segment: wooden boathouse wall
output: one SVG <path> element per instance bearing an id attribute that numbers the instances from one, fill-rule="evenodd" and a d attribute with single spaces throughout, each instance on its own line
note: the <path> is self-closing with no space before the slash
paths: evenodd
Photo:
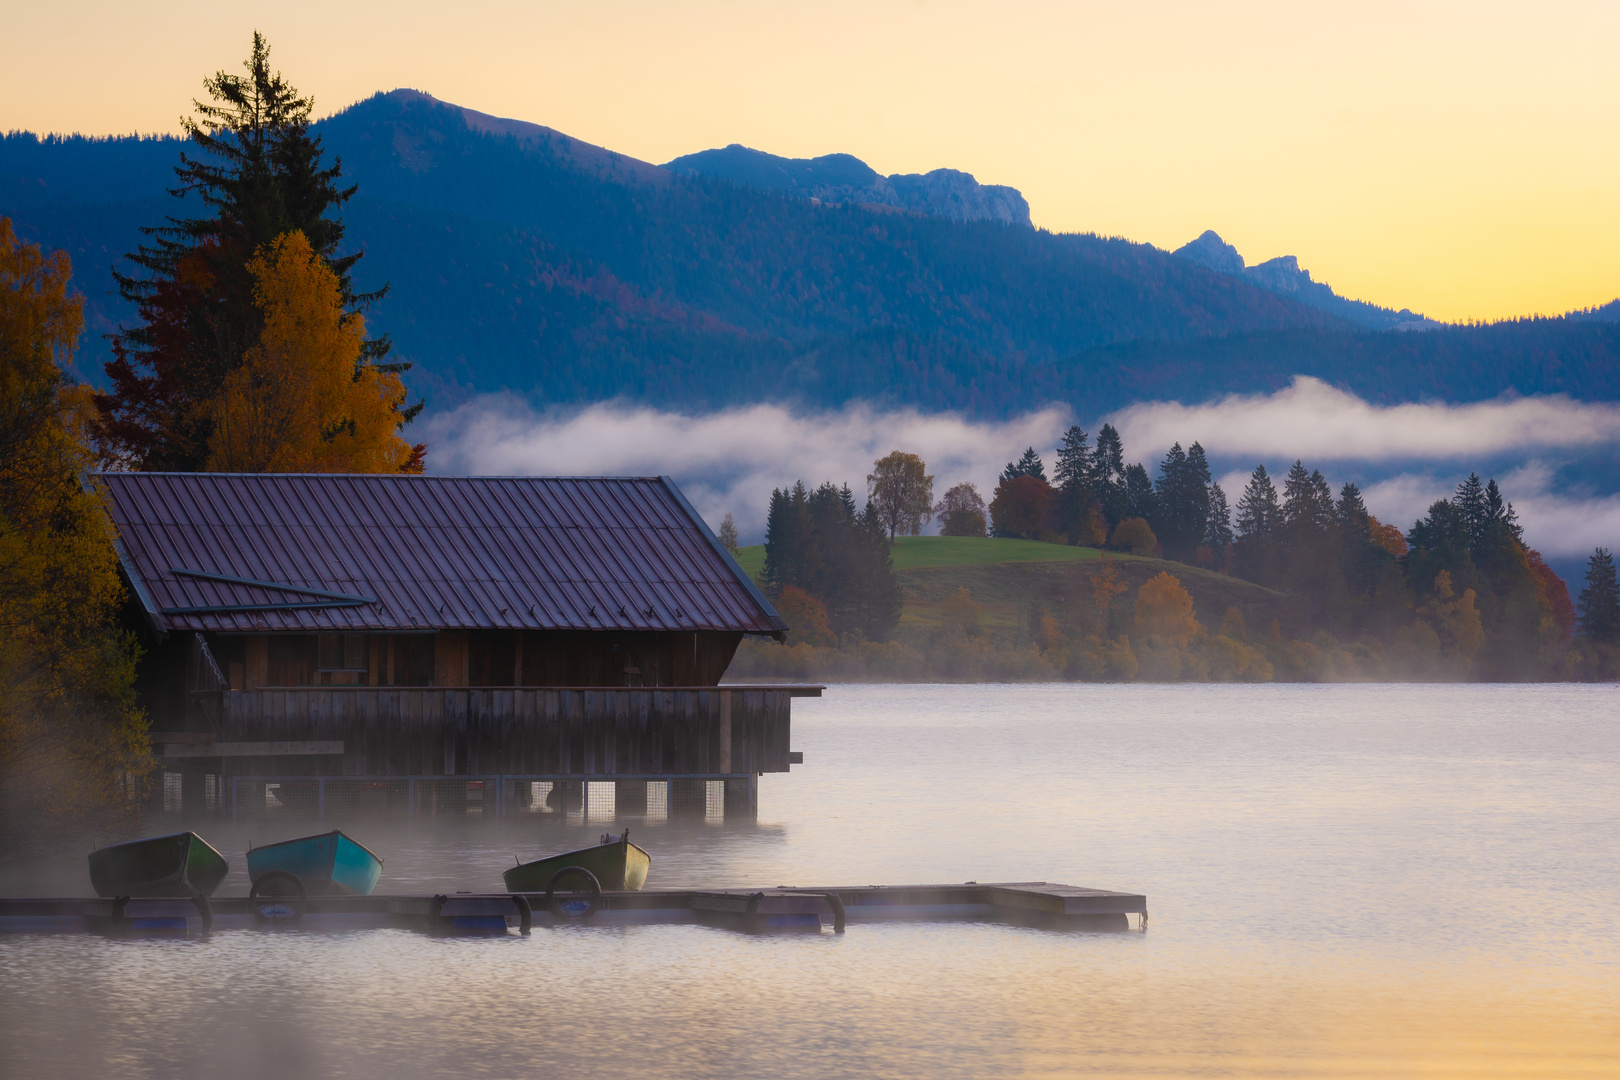
<path id="1" fill-rule="evenodd" d="M 743 775 L 789 770 L 790 704 L 793 696 L 819 696 L 819 688 L 779 686 L 604 688 L 415 688 L 355 686 L 224 691 L 213 695 L 218 719 L 216 741 L 227 744 L 342 743 L 342 754 L 256 755 L 216 759 L 214 765 L 228 775 L 292 775 L 367 776 L 501 774 L 545 774 L 596 777 L 716 774 Z M 195 746 L 190 753 L 201 758 L 207 746 Z"/>

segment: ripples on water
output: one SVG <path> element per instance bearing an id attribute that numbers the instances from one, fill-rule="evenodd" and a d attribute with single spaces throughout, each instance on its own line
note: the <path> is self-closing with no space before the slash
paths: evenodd
<path id="1" fill-rule="evenodd" d="M 6 1076 L 799 1076 L 1620 1076 L 1620 687 L 1257 687 L 832 687 L 824 699 L 795 701 L 795 745 L 807 758 L 791 775 L 762 778 L 759 825 L 630 827 L 655 855 L 651 885 L 810 885 L 1042 879 L 1147 893 L 1152 916 L 1147 934 L 1058 933 L 989 924 L 853 925 L 846 936 L 754 938 L 701 927 L 570 928 L 505 939 L 435 940 L 400 930 L 331 934 L 222 932 L 205 941 L 118 942 L 77 936 L 0 939 L 0 1069 Z M 512 820 L 409 830 L 354 823 L 352 830 L 388 856 L 382 892 L 496 888 L 512 856 L 571 846 L 594 832 Z M 40 871 L 8 891 L 88 893 L 81 867 Z M 245 891 L 241 854 L 253 829 L 205 826 L 237 867 L 223 894 Z"/>

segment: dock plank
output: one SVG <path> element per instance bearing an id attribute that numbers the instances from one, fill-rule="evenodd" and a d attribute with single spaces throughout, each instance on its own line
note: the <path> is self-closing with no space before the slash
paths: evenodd
<path id="1" fill-rule="evenodd" d="M 1108 930 L 1127 928 L 1129 914 L 1147 915 L 1144 895 L 1044 882 L 970 883 L 957 884 L 691 889 L 604 892 L 593 922 L 609 925 L 703 922 L 743 929 L 815 928 L 818 919 L 832 920 L 835 907 L 841 905 L 850 924 L 921 920 L 1005 920 L 1059 928 Z M 387 926 L 432 930 L 437 921 L 474 917 L 505 919 L 510 926 L 519 923 L 519 907 L 507 893 L 451 893 L 434 895 L 393 895 L 312 897 L 307 900 L 302 924 L 311 929 Z M 0 933 L 105 932 L 115 916 L 114 900 L 104 898 L 0 898 Z M 209 901 L 216 930 L 263 927 L 245 897 L 214 897 Z M 136 913 L 191 917 L 197 914 L 189 899 L 130 901 L 126 918 Z M 555 922 L 542 894 L 524 894 L 538 926 Z"/>

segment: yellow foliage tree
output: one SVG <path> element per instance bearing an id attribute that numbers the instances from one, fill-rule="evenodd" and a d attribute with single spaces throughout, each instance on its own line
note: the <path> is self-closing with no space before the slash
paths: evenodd
<path id="1" fill-rule="evenodd" d="M 1146 521 L 1140 518 L 1128 518 L 1118 523 L 1109 541 L 1114 547 L 1137 555 L 1146 556 L 1151 555 L 1159 542 Z"/>
<path id="2" fill-rule="evenodd" d="M 1442 570 L 1436 576 L 1433 593 L 1429 602 L 1417 610 L 1419 618 L 1430 625 L 1438 635 L 1445 650 L 1466 666 L 1484 644 L 1484 632 L 1480 613 L 1475 605 L 1476 594 L 1474 589 L 1466 589 L 1460 598 L 1456 596 L 1453 581 L 1448 571 Z"/>
<path id="3" fill-rule="evenodd" d="M 255 281 L 254 297 L 265 322 L 259 342 L 245 352 L 241 366 L 227 375 L 220 396 L 209 405 L 215 425 L 207 459 L 210 471 L 391 473 L 405 471 L 413 464 L 412 448 L 398 435 L 399 409 L 407 393 L 399 376 L 360 362 L 364 330 L 361 315 L 344 311 L 340 280 L 299 231 L 281 236 L 247 265 Z"/>
<path id="4" fill-rule="evenodd" d="M 1194 616 L 1193 600 L 1177 578 L 1166 572 L 1161 572 L 1140 587 L 1135 606 L 1135 621 L 1138 631 L 1146 635 L 1185 645 L 1202 630 Z"/>
<path id="5" fill-rule="evenodd" d="M 77 828 L 116 832 L 134 813 L 130 777 L 149 767 L 144 720 L 134 700 L 135 643 L 115 628 L 117 608 L 123 597 L 110 523 L 99 495 L 79 482 L 95 461 L 82 433 L 86 396 L 65 374 L 82 326 L 82 300 L 67 293 L 71 267 L 63 251 L 45 257 L 38 246 L 19 242 L 8 219 L 0 219 L 0 852 L 14 853 Z"/>

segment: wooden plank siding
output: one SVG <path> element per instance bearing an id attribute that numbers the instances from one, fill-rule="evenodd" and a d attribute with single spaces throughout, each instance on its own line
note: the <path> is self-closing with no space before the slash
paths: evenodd
<path id="1" fill-rule="evenodd" d="M 628 688 L 431 688 L 336 686 L 235 691 L 221 694 L 219 741 L 344 741 L 342 758 L 266 757 L 229 762 L 232 775 L 409 776 L 460 774 L 580 774 L 600 777 L 695 774 L 784 772 L 788 770 L 791 689 L 770 687 Z"/>

